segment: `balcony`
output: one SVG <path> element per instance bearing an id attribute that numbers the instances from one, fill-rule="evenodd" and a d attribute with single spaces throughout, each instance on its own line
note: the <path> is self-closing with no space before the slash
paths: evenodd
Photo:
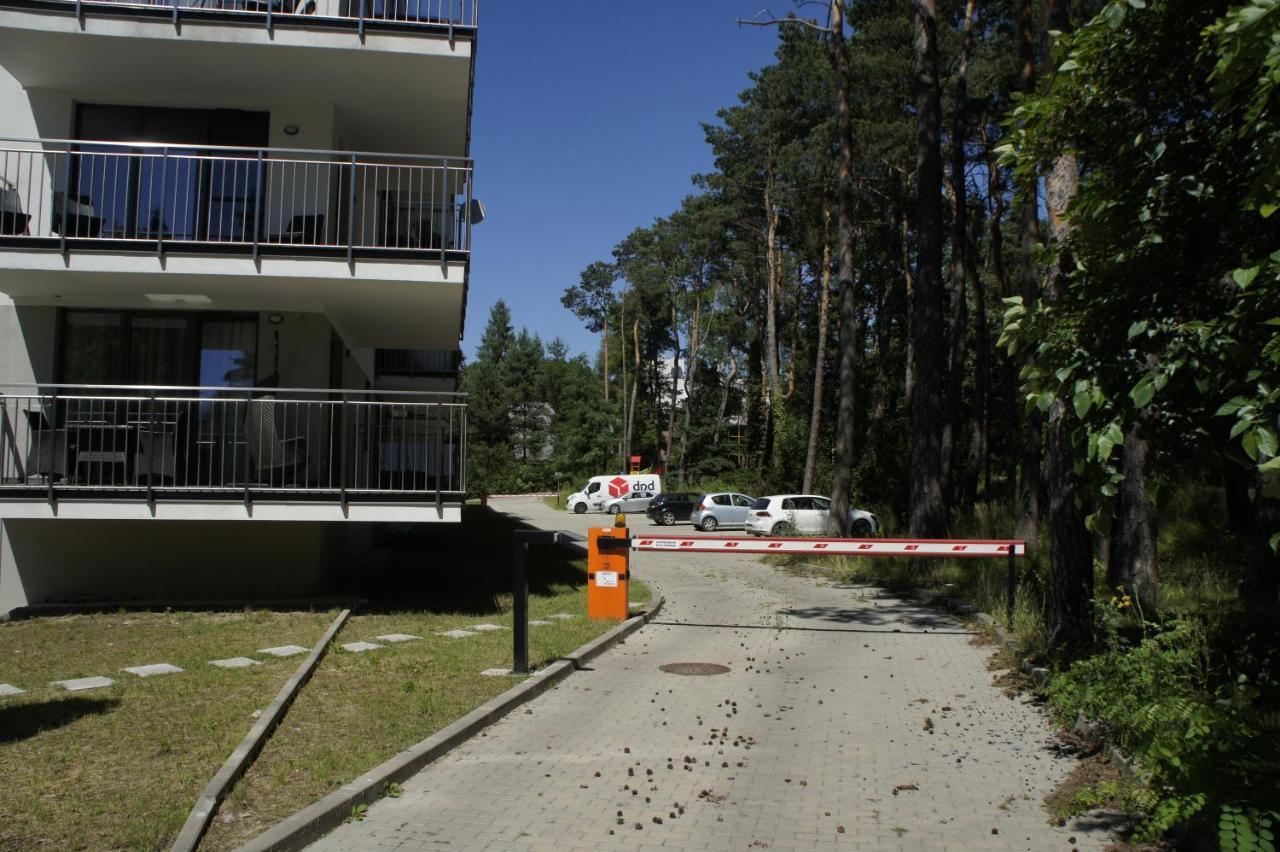
<path id="1" fill-rule="evenodd" d="M 362 37 L 369 30 L 442 33 L 452 38 L 459 32 L 471 33 L 477 27 L 479 0 L 156 0 L 150 3 L 143 0 L 1 0 L 0 6 L 12 9 L 61 13 L 82 20 L 93 16 L 116 17 L 127 16 L 171 22 L 179 31 L 183 22 L 210 22 L 257 26 L 269 31 L 277 27 L 332 28 L 351 31 Z"/>
<path id="2" fill-rule="evenodd" d="M 466 263 L 470 250 L 472 164 L 469 160 L 326 150 L 279 149 L 193 148 L 158 144 L 0 139 L 0 248 L 53 249 L 65 253 L 79 249 L 165 253 L 319 256 L 345 258 L 393 257 Z"/>
<path id="3" fill-rule="evenodd" d="M 466 497 L 466 395 L 450 394 L 209 387 L 57 386 L 4 386 L 0 394 L 0 517 L 161 517 L 195 519 L 354 520 L 444 520 Z"/>

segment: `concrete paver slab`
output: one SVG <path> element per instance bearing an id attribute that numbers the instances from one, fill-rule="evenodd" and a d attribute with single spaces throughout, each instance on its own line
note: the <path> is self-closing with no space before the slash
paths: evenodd
<path id="1" fill-rule="evenodd" d="M 262 664 L 258 661 L 247 657 L 234 657 L 230 658 L 209 661 L 211 665 L 223 668 L 244 668 Z"/>
<path id="2" fill-rule="evenodd" d="M 467 629 L 474 631 L 485 632 L 490 632 L 503 630 L 507 629 L 504 626 L 490 623 L 483 623 L 472 625 Z"/>
<path id="3" fill-rule="evenodd" d="M 475 633 L 467 630 L 457 629 L 437 633 L 437 635 L 453 638 L 463 638 L 478 635 Z"/>
<path id="4" fill-rule="evenodd" d="M 51 682 L 51 686 L 59 686 L 68 691 L 80 691 L 108 687 L 115 683 L 113 679 L 102 676 L 92 676 L 90 677 L 78 678 Z"/>
<path id="5" fill-rule="evenodd" d="M 308 652 L 308 648 L 296 645 L 286 645 L 259 649 L 258 653 L 266 654 L 277 657 L 287 657 Z"/>
<path id="6" fill-rule="evenodd" d="M 158 663 L 124 668 L 123 671 L 142 677 L 148 677 L 167 674 L 180 673 L 184 671 L 182 668 L 168 663 Z"/>
<path id="7" fill-rule="evenodd" d="M 411 641 L 420 639 L 422 637 L 416 635 L 400 633 L 393 633 L 377 636 L 376 638 L 385 642 L 396 643 Z"/>
<path id="8" fill-rule="evenodd" d="M 848 587 L 790 575 L 738 554 L 708 557 L 645 553 L 633 564 L 667 596 L 667 606 L 654 622 L 544 694 L 404 782 L 404 794 L 372 804 L 363 821 L 341 826 L 313 847 L 321 850 L 458 849 L 812 849 L 1097 850 L 1110 841 L 1088 824 L 1048 825 L 1041 801 L 1075 765 L 1050 747 L 1053 727 L 1035 705 L 994 688 L 986 664 L 992 649 L 972 642 L 972 630 L 944 615 L 870 587 Z M 591 523 L 528 500 L 502 501 L 544 528 L 581 530 Z M 732 670 L 716 676 L 680 676 L 658 668 L 673 662 L 719 662 Z"/>
<path id="9" fill-rule="evenodd" d="M 365 641 L 358 641 L 356 642 L 344 643 L 341 647 L 348 652 L 359 653 L 377 649 L 385 647 L 379 644 Z"/>
<path id="10" fill-rule="evenodd" d="M 567 613 L 556 613 L 549 616 L 550 619 L 566 620 L 573 619 L 577 617 L 576 615 Z"/>
<path id="11" fill-rule="evenodd" d="M 480 672 L 484 676 L 511 676 L 515 674 L 513 670 L 508 668 L 491 668 Z"/>
<path id="12" fill-rule="evenodd" d="M 24 694 L 27 691 L 7 683 L 0 683 L 0 697 L 9 697 Z"/>
<path id="13" fill-rule="evenodd" d="M 554 622 L 546 620 L 531 620 L 527 623 L 532 626 L 548 626 L 554 623 Z"/>

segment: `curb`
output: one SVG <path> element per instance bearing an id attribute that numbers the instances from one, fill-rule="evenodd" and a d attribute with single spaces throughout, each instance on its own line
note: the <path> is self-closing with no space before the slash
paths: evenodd
<path id="1" fill-rule="evenodd" d="M 229 789 L 245 772 L 283 717 L 302 686 L 309 680 L 332 640 L 345 623 L 351 612 L 349 608 L 343 610 L 332 622 L 306 658 L 277 694 L 275 699 L 205 787 L 171 847 L 171 852 L 190 852 L 196 848 L 219 805 Z"/>
<path id="2" fill-rule="evenodd" d="M 646 610 L 584 645 L 427 738 L 360 776 L 322 799 L 286 818 L 239 848 L 236 852 L 266 852 L 270 850 L 297 850 L 322 837 L 341 824 L 357 805 L 372 803 L 382 797 L 388 784 L 402 782 L 521 705 L 540 695 L 610 647 L 634 633 L 656 616 L 664 604 L 664 598 L 659 595 Z"/>

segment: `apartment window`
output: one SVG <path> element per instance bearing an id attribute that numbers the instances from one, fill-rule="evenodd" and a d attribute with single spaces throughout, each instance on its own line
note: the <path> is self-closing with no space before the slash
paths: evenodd
<path id="1" fill-rule="evenodd" d="M 69 200 L 68 236 L 213 241 L 252 241 L 260 180 L 259 167 L 253 149 L 266 147 L 269 140 L 269 113 L 223 109 L 194 109 L 78 104 L 76 116 L 76 137 L 83 140 L 73 163 L 74 197 Z M 124 148 L 119 143 L 155 143 L 169 146 L 168 153 L 154 148 Z M 229 146 L 237 150 L 219 150 L 212 159 L 210 146 Z"/>
<path id="2" fill-rule="evenodd" d="M 62 314 L 59 359 L 60 382 L 71 384 L 164 385 L 223 387 L 250 387 L 256 382 L 257 317 L 252 314 L 211 314 L 186 312 L 66 310 Z"/>

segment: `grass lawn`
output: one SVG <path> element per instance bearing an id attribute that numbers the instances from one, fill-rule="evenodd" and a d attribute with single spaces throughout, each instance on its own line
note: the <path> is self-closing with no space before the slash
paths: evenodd
<path id="1" fill-rule="evenodd" d="M 513 685 L 517 678 L 482 676 L 481 670 L 511 666 L 510 533 L 516 523 L 495 512 L 467 507 L 461 528 L 415 532 L 389 560 L 368 609 L 353 615 L 278 730 L 215 817 L 201 849 L 231 849 L 453 721 Z M 544 666 L 616 624 L 586 620 L 585 560 L 574 560 L 559 548 L 535 548 L 531 554 L 530 618 L 554 623 L 530 628 L 530 663 Z M 423 638 L 363 653 L 348 653 L 336 645 L 391 633 L 408 633 Z M 500 624 L 508 629 L 453 640 L 436 633 L 480 623 Z M 631 589 L 632 601 L 648 601 L 650 591 L 637 582 Z M 573 613 L 572 621 L 548 619 L 554 613 Z"/>
<path id="2" fill-rule="evenodd" d="M 265 658 L 261 666 L 228 670 L 208 665 L 211 659 L 253 655 L 258 648 L 284 644 L 312 645 L 336 612 L 154 612 L 71 615 L 0 623 L 0 680 L 28 690 L 28 694 L 0 701 L 0 849 L 155 849 L 169 846 L 202 788 L 253 723 L 253 712 L 265 708 L 301 658 Z M 48 685 L 50 681 L 103 674 L 118 681 L 108 688 L 72 694 Z M 184 668 L 184 673 L 143 678 L 121 671 L 123 667 L 165 662 Z"/>

